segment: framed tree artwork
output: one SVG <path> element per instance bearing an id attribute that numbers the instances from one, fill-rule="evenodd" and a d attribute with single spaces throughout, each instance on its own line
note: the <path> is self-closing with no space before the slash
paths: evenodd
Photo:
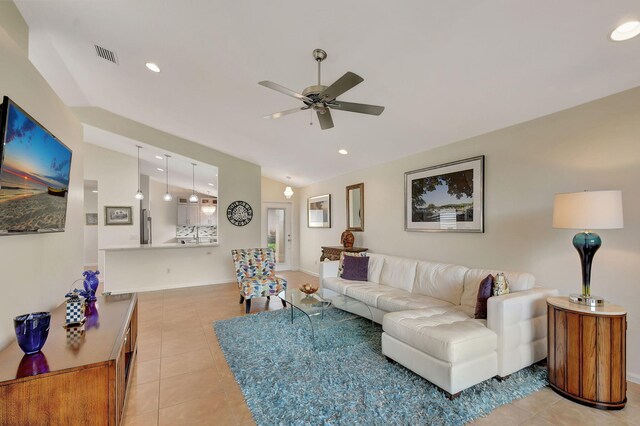
<path id="1" fill-rule="evenodd" d="M 405 173 L 405 206 L 404 210 L 406 231 L 444 232 L 484 232 L 483 220 L 484 200 L 484 155 L 472 158 L 430 167 Z"/>
<path id="2" fill-rule="evenodd" d="M 326 194 L 308 198 L 308 228 L 331 228 L 331 194 Z"/>

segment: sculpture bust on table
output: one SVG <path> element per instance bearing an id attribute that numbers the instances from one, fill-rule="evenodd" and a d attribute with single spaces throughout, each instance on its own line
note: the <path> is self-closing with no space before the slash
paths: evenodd
<path id="1" fill-rule="evenodd" d="M 340 241 L 342 245 L 346 248 L 352 248 L 354 245 L 355 238 L 352 232 L 348 230 L 345 230 L 341 235 L 341 239 Z"/>

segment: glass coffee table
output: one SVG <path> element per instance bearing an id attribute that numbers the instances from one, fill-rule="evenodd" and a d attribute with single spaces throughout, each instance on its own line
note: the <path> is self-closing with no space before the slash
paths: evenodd
<path id="1" fill-rule="evenodd" d="M 302 313 L 308 318 L 311 328 L 312 341 L 315 341 L 315 330 L 319 325 L 314 322 L 321 321 L 325 324 L 338 323 L 351 320 L 360 317 L 370 320 L 373 324 L 372 314 L 368 305 L 356 299 L 346 296 L 325 288 L 320 288 L 317 292 L 310 295 L 304 293 L 297 288 L 291 288 L 279 293 L 277 296 L 291 306 L 291 323 L 293 324 L 297 311 Z M 337 308 L 355 315 L 349 316 L 342 316 L 336 321 L 336 315 L 333 315 L 332 310 Z M 323 322 L 326 316 L 331 317 L 331 322 Z"/>

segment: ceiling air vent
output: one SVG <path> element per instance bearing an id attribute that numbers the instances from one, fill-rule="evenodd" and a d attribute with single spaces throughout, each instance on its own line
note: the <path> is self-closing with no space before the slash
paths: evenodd
<path id="1" fill-rule="evenodd" d="M 95 49 L 97 56 L 111 62 L 115 64 L 118 64 L 116 53 L 112 51 L 102 47 L 96 44 L 94 44 Z"/>

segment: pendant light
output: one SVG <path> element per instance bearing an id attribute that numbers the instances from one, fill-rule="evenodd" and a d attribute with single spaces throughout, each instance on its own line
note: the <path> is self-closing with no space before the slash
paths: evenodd
<path id="1" fill-rule="evenodd" d="M 144 196 L 140 188 L 140 150 L 142 147 L 136 144 L 137 148 L 137 157 L 138 167 L 137 165 L 138 173 L 138 189 L 135 195 L 135 199 L 139 200 L 143 200 Z"/>
<path id="2" fill-rule="evenodd" d="M 198 201 L 198 197 L 195 192 L 195 169 L 196 163 L 192 163 L 192 193 L 189 198 L 189 202 L 193 203 L 197 203 Z"/>
<path id="3" fill-rule="evenodd" d="M 166 168 L 165 166 L 166 172 L 166 192 L 163 197 L 164 201 L 168 202 L 172 201 L 172 196 L 169 192 L 169 187 L 168 183 L 169 179 L 169 168 L 168 163 L 170 156 L 171 155 L 165 154 L 166 164 Z"/>
<path id="4" fill-rule="evenodd" d="M 294 193 L 291 187 L 292 186 L 286 186 L 285 191 L 284 189 L 284 194 L 287 199 L 290 199 L 293 195 Z M 290 176 L 289 176 L 287 176 L 288 183 L 291 183 L 289 182 L 291 178 Z"/>

